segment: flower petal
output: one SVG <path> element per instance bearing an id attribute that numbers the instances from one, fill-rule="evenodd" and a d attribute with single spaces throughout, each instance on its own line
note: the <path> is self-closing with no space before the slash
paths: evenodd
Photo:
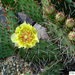
<path id="1" fill-rule="evenodd" d="M 15 31 L 15 32 L 11 37 L 12 42 L 16 44 L 14 45 L 19 47 L 18 48 L 24 47 L 25 48 L 30 48 L 34 46 L 35 46 L 36 42 L 40 42 L 39 41 L 37 37 L 37 33 L 36 29 L 31 26 L 30 24 L 26 24 L 26 22 L 24 22 L 24 23 L 17 27 Z"/>

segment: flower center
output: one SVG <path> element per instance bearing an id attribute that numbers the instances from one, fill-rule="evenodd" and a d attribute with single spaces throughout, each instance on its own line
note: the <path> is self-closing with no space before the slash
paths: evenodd
<path id="1" fill-rule="evenodd" d="M 27 39 L 27 35 L 25 35 L 24 38 Z"/>
<path id="2" fill-rule="evenodd" d="M 25 30 L 21 32 L 19 37 L 21 41 L 21 42 L 25 43 L 29 43 L 33 38 L 32 36 L 32 32 L 28 30 Z"/>

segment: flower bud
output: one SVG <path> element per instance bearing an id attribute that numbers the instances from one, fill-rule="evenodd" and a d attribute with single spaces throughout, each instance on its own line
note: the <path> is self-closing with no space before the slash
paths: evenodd
<path id="1" fill-rule="evenodd" d="M 55 17 L 55 18 L 57 22 L 60 22 L 64 21 L 65 17 L 65 14 L 62 12 L 58 12 Z"/>
<path id="2" fill-rule="evenodd" d="M 73 31 L 71 31 L 68 35 L 69 40 L 75 41 L 75 32 Z"/>
<path id="3" fill-rule="evenodd" d="M 65 21 L 65 25 L 69 28 L 72 28 L 73 27 L 75 23 L 73 19 L 74 18 L 70 18 Z"/>
<path id="4" fill-rule="evenodd" d="M 55 11 L 55 10 L 54 6 L 50 5 L 52 6 L 47 5 L 47 7 L 45 9 L 45 13 L 46 15 L 50 15 L 54 13 Z"/>

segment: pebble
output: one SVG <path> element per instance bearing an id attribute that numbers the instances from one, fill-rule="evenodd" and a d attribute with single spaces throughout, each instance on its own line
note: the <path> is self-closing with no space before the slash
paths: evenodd
<path id="1" fill-rule="evenodd" d="M 49 37 L 46 31 L 46 28 L 37 23 L 32 27 L 36 28 L 37 34 L 38 39 L 46 39 L 48 42 L 49 38 Z"/>
<path id="2" fill-rule="evenodd" d="M 19 18 L 18 23 L 21 24 L 22 24 L 25 20 L 27 24 L 28 23 L 33 26 L 35 25 L 33 24 L 37 23 L 31 19 L 33 18 L 31 18 L 27 15 L 23 13 L 25 12 L 18 12 L 20 13 L 16 13 L 17 18 Z"/>

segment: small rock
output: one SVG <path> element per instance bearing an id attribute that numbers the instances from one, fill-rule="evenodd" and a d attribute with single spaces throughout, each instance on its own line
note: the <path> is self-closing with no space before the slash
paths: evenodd
<path id="1" fill-rule="evenodd" d="M 25 22 L 31 24 L 29 25 L 34 25 L 36 22 L 31 19 L 33 18 L 31 18 L 27 15 L 23 13 L 25 12 L 18 12 L 20 13 L 16 13 L 17 18 L 19 18 L 18 23 L 21 24 L 25 21 L 27 21 Z"/>
<path id="2" fill-rule="evenodd" d="M 46 28 L 43 27 L 37 23 L 32 27 L 36 28 L 36 30 L 38 34 L 37 35 L 38 39 L 44 39 L 49 40 L 49 37 L 47 33 L 46 32 Z"/>

